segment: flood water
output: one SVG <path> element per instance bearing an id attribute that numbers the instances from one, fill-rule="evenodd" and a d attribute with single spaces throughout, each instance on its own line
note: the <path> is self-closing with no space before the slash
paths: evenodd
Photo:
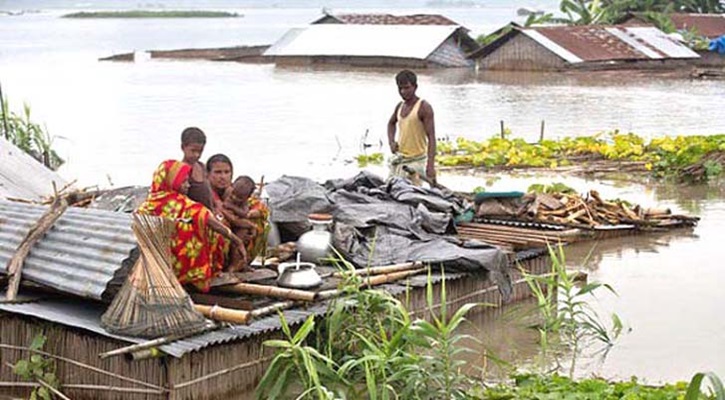
<path id="1" fill-rule="evenodd" d="M 212 2 L 155 1 L 173 8 L 174 3 L 242 12 L 245 17 L 231 20 L 74 20 L 58 18 L 69 9 L 83 7 L 73 2 L 0 1 L 0 10 L 38 9 L 42 12 L 0 17 L 0 82 L 13 110 L 20 111 L 23 101 L 31 106 L 32 120 L 43 123 L 56 138 L 54 145 L 67 162 L 59 172 L 82 185 L 146 185 L 160 160 L 180 157 L 179 136 L 184 126 L 200 126 L 209 136 L 205 156 L 224 151 L 235 162 L 236 172 L 271 180 L 282 175 L 304 175 L 318 180 L 351 176 L 360 170 L 351 160 L 367 143 L 373 152 L 384 141 L 386 123 L 398 99 L 393 77 L 397 70 L 284 68 L 267 65 L 191 61 L 99 62 L 97 58 L 137 50 L 270 44 L 291 27 L 305 24 L 320 16 L 320 5 L 310 1 L 292 7 L 264 2 L 220 0 Z M 689 379 L 695 371 L 712 370 L 725 377 L 722 305 L 725 299 L 721 286 L 725 281 L 721 261 L 725 199 L 722 189 L 705 187 L 655 186 L 547 176 L 532 178 L 505 177 L 495 181 L 489 190 L 524 190 L 531 183 L 565 182 L 581 192 L 597 188 L 604 196 L 686 212 L 703 218 L 694 230 L 600 241 L 587 264 L 581 264 L 593 243 L 574 245 L 567 250 L 572 267 L 588 270 L 591 280 L 610 283 L 619 296 L 601 295 L 596 306 L 604 314 L 617 312 L 631 331 L 622 337 L 603 364 L 588 363 L 580 372 L 625 379 L 634 374 L 652 382 Z M 438 137 L 484 139 L 499 132 L 501 120 L 519 137 L 537 139 L 543 119 L 546 136 L 587 135 L 615 128 L 647 136 L 725 133 L 725 81 L 703 81 L 605 75 L 498 74 L 465 70 L 421 71 L 418 92 L 435 107 Z M 354 1 L 351 6 L 338 5 L 336 11 L 415 13 L 442 13 L 466 25 L 476 34 L 487 33 L 514 19 L 517 6 L 555 7 L 558 1 L 514 2 L 496 0 L 473 9 L 429 9 L 421 2 L 413 7 L 397 3 Z M 535 354 L 534 336 L 508 322 L 504 309 L 494 321 L 486 319 L 471 331 L 492 339 L 512 361 L 528 362 Z M 489 178 L 442 173 L 439 180 L 453 189 L 470 190 Z M 124 7 L 124 3 L 107 2 L 84 7 Z"/>

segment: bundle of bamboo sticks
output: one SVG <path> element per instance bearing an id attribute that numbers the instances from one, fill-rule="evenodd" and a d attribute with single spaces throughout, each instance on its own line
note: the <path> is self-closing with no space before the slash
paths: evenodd
<path id="1" fill-rule="evenodd" d="M 694 225 L 699 218 L 680 215 L 673 215 L 669 209 L 646 209 L 637 205 L 632 206 L 622 201 L 604 201 L 596 190 L 591 190 L 585 198 L 575 194 L 556 193 L 552 194 L 538 194 L 522 209 L 520 214 L 538 222 L 551 223 L 582 228 L 592 228 L 604 225 L 616 225 L 625 224 L 641 226 L 666 226 L 675 221 L 685 225 Z"/>
<path id="2" fill-rule="evenodd" d="M 206 321 L 203 315 L 195 310 L 189 296 L 177 280 L 171 269 L 170 240 L 176 225 L 172 220 L 146 215 L 134 214 L 133 230 L 140 246 L 140 255 L 125 283 L 102 317 L 102 326 L 110 332 L 141 337 L 153 338 L 170 335 L 176 335 L 203 330 L 206 325 Z"/>

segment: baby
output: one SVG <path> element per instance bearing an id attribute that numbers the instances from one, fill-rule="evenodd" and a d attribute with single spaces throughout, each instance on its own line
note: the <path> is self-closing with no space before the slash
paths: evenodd
<path id="1" fill-rule="evenodd" d="M 253 194 L 256 188 L 254 181 L 249 176 L 239 176 L 226 191 L 220 212 L 234 233 L 244 241 L 246 249 L 245 258 L 236 252 L 231 254 L 229 270 L 231 272 L 242 270 L 248 262 L 252 261 L 260 251 L 260 239 L 263 239 L 268 211 L 266 207 Z"/>

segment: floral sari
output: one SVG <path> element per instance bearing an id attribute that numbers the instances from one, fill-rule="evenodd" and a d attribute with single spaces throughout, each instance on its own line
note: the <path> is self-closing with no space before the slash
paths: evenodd
<path id="1" fill-rule="evenodd" d="M 136 211 L 140 213 L 165 217 L 176 220 L 176 232 L 172 238 L 171 249 L 174 271 L 180 283 L 193 285 L 200 290 L 205 292 L 209 290 L 209 285 L 212 277 L 223 268 L 227 251 L 229 246 L 225 238 L 208 227 L 208 218 L 215 218 L 209 209 L 199 203 L 193 201 L 179 191 L 183 182 L 187 180 L 191 172 L 191 166 L 179 161 L 169 160 L 163 162 L 154 173 L 152 186 L 145 202 L 141 204 Z"/>

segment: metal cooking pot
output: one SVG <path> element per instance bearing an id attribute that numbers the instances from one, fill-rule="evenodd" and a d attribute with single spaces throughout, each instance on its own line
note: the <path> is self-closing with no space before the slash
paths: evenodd
<path id="1" fill-rule="evenodd" d="M 306 289 L 315 287 L 322 284 L 322 279 L 315 269 L 315 264 L 308 262 L 298 262 L 289 262 L 281 263 L 278 267 L 279 275 L 277 279 L 277 283 L 279 286 L 299 289 Z"/>

